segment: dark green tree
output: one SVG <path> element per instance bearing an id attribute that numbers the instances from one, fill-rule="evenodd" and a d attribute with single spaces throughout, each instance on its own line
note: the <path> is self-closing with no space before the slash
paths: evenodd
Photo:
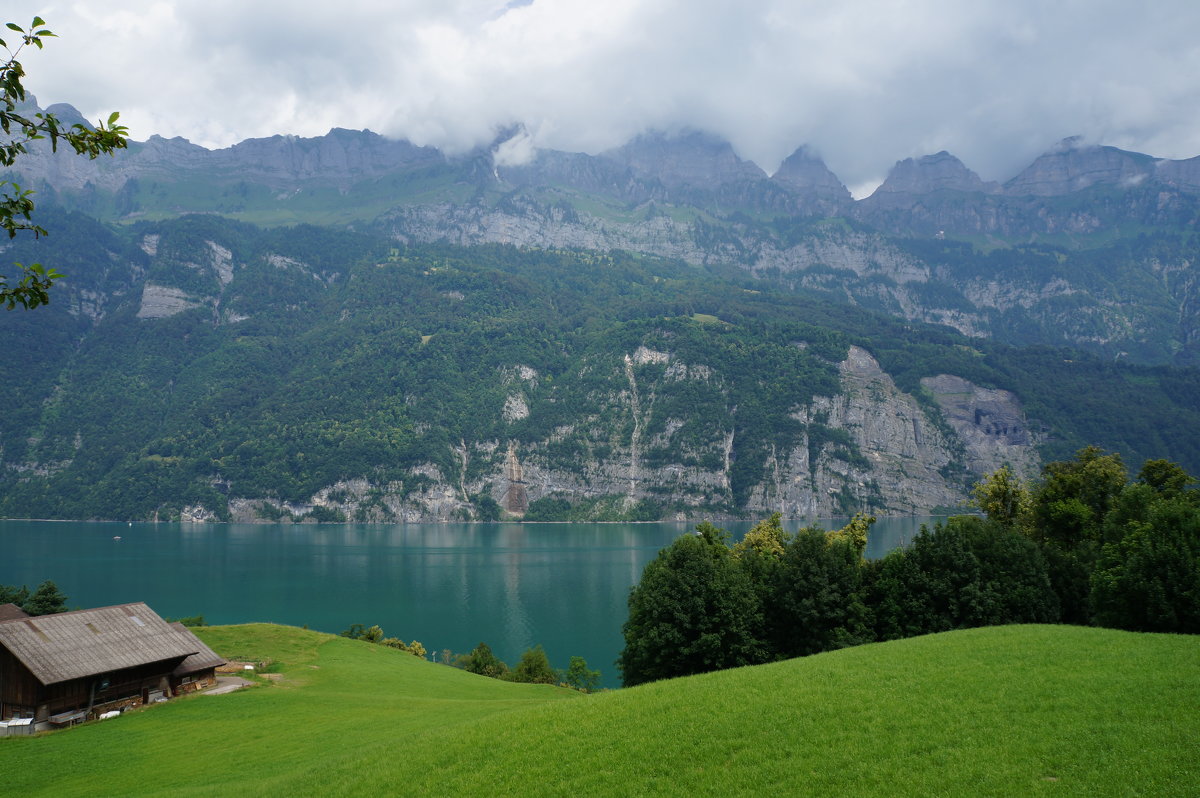
<path id="1" fill-rule="evenodd" d="M 19 587 L 6 585 L 0 585 L 0 604 L 4 604 L 11 603 L 21 608 L 28 599 L 30 594 L 28 587 L 23 585 Z"/>
<path id="2" fill-rule="evenodd" d="M 508 678 L 516 682 L 546 684 L 556 684 L 558 680 L 558 674 L 550 664 L 543 647 L 539 644 L 525 651 L 515 668 L 509 673 Z"/>
<path id="3" fill-rule="evenodd" d="M 768 625 L 779 573 L 782 568 L 783 556 L 792 537 L 783 530 L 781 514 L 777 513 L 755 524 L 737 544 L 732 547 L 731 554 L 747 577 L 756 595 L 757 602 L 762 611 L 763 620 L 762 637 L 763 645 L 769 648 L 770 630 Z"/>
<path id="4" fill-rule="evenodd" d="M 638 584 L 630 591 L 628 619 L 623 627 L 625 646 L 618 661 L 624 684 L 628 686 L 656 680 L 763 662 L 769 657 L 761 641 L 761 609 L 750 579 L 730 554 L 724 531 L 706 522 L 697 526 L 697 534 L 680 537 L 648 564 Z"/>
<path id="5" fill-rule="evenodd" d="M 59 613 L 67 611 L 67 596 L 62 593 L 53 581 L 47 580 L 38 586 L 24 603 L 22 607 L 29 615 L 36 616 Z"/>
<path id="6" fill-rule="evenodd" d="M 909 548 L 892 551 L 876 568 L 870 594 L 875 611 L 876 633 L 881 640 L 894 639 L 984 625 L 1058 621 L 1059 613 L 1057 598 L 1051 586 L 1046 562 L 1037 544 L 999 523 L 971 516 L 956 516 L 930 530 L 924 528 Z"/>
<path id="7" fill-rule="evenodd" d="M 1200 633 L 1200 509 L 1190 496 L 1170 488 L 1144 503 L 1147 483 L 1130 485 L 1119 504 L 1123 516 L 1120 523 L 1111 523 L 1106 527 L 1111 540 L 1104 545 L 1090 580 L 1093 620 L 1098 625 L 1140 631 Z"/>
<path id="8" fill-rule="evenodd" d="M 1092 617 L 1090 576 L 1095 566 L 1103 538 L 1104 520 L 1128 480 L 1125 468 L 1118 454 L 1104 454 L 1098 447 L 1090 446 L 1079 451 L 1073 460 L 1049 463 L 1042 469 L 1042 481 L 1032 496 L 1030 535 L 1042 545 L 1051 582 L 1058 598 L 1062 623 L 1089 624 Z"/>
<path id="9" fill-rule="evenodd" d="M 1136 481 L 1149 486 L 1159 493 L 1168 496 L 1175 496 L 1181 494 L 1190 486 L 1195 484 L 1197 480 L 1180 466 L 1165 459 L 1148 460 L 1144 463 L 1137 476 Z"/>
<path id="10" fill-rule="evenodd" d="M 45 39 L 55 37 L 41 18 L 35 16 L 27 29 L 10 22 L 5 26 L 20 38 L 14 49 L 0 38 L 0 46 L 8 56 L 0 67 L 0 128 L 4 135 L 4 142 L 0 144 L 0 167 L 11 167 L 33 141 L 46 139 L 55 152 L 60 141 L 72 147 L 76 153 L 93 159 L 126 147 L 127 129 L 117 124 L 118 113 L 111 114 L 108 120 L 92 127 L 77 123 L 67 129 L 53 114 L 37 113 L 30 118 L 19 111 L 27 99 L 23 81 L 26 73 L 18 57 L 27 45 L 42 49 Z M 6 276 L 0 275 L 0 303 L 12 309 L 19 305 L 28 309 L 49 303 L 48 291 L 61 274 L 38 263 L 27 265 L 16 263 L 21 277 L 11 284 Z M 0 225 L 12 239 L 21 230 L 45 236 L 47 231 L 32 221 L 33 203 L 32 192 L 11 181 L 0 181 Z"/>
<path id="11" fill-rule="evenodd" d="M 493 678 L 502 678 L 508 671 L 507 665 L 497 657 L 486 643 L 480 642 L 469 654 L 462 656 L 456 664 L 469 672 Z"/>
<path id="12" fill-rule="evenodd" d="M 1042 482 L 1032 497 L 1033 534 L 1036 539 L 1056 545 L 1069 552 L 1086 542 L 1099 542 L 1100 526 L 1113 500 L 1127 482 L 1126 470 L 1118 454 L 1103 454 L 1099 447 L 1089 446 L 1079 451 L 1074 460 L 1049 463 L 1042 469 Z"/>
<path id="13" fill-rule="evenodd" d="M 1058 599 L 1060 612 L 1060 622 L 1068 624 L 1089 625 L 1092 619 L 1091 586 L 1090 580 L 1100 549 L 1098 543 L 1087 541 L 1072 549 L 1068 550 L 1052 544 L 1042 544 L 1041 549 L 1046 562 L 1048 575 L 1053 589 Z"/>
<path id="14" fill-rule="evenodd" d="M 777 568 L 772 569 L 770 587 L 764 610 L 767 641 L 774 655 L 780 658 L 803 656 L 869 641 L 872 637 L 868 610 L 862 595 L 863 582 L 861 548 L 855 532 L 861 532 L 865 544 L 865 529 L 849 526 L 842 532 L 827 533 L 816 527 L 801 529 L 788 542 Z"/>

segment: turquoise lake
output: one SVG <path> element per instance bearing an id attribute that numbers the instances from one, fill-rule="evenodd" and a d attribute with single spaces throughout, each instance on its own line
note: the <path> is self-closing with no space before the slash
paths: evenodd
<path id="1" fill-rule="evenodd" d="M 51 578 L 67 596 L 72 609 L 145 600 L 159 615 L 177 617 L 202 614 L 209 623 L 276 622 L 336 633 L 355 623 L 380 625 L 388 636 L 421 641 L 429 652 L 466 652 L 484 640 L 511 666 L 528 647 L 542 643 L 553 665 L 562 669 L 573 655 L 583 656 L 609 687 L 620 686 L 614 662 L 622 647 L 627 595 L 654 554 L 693 526 L 685 524 L 518 524 L 296 525 L 179 524 L 0 521 L 0 584 L 34 585 Z M 887 518 L 873 526 L 866 555 L 876 558 L 914 537 L 927 518 Z M 736 540 L 751 523 L 725 524 Z M 791 521 L 789 532 L 802 525 Z"/>

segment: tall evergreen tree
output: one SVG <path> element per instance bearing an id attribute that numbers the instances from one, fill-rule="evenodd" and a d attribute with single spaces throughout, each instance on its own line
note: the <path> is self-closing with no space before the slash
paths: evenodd
<path id="1" fill-rule="evenodd" d="M 35 616 L 59 613 L 66 611 L 67 596 L 61 592 L 53 581 L 47 580 L 38 586 L 21 607 L 29 614 Z"/>

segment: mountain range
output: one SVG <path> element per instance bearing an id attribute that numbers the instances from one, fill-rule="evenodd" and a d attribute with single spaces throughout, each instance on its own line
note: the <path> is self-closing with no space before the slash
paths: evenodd
<path id="1" fill-rule="evenodd" d="M 1195 364 L 1200 353 L 1200 310 L 1193 238 L 1200 210 L 1200 158 L 1167 160 L 1066 138 L 1004 184 L 985 182 L 948 152 L 900 161 L 874 193 L 857 202 L 816 154 L 801 146 L 770 177 L 754 163 L 739 158 L 729 144 L 704 133 L 646 134 L 614 150 L 594 155 L 531 149 L 523 130 L 505 130 L 491 146 L 455 156 L 363 131 L 336 129 L 319 138 L 276 136 L 210 151 L 181 139 L 150 138 L 113 158 L 88 161 L 42 148 L 19 163 L 23 179 L 43 196 L 106 221 L 170 218 L 185 213 L 215 213 L 258 224 L 337 224 L 380 230 L 402 241 L 628 250 L 739 269 L 784 288 L 819 291 L 912 320 L 948 325 L 966 334 L 1022 345 L 1038 342 L 1075 347 L 1145 363 Z M 67 121 L 79 116 L 70 106 L 51 106 Z"/>
<path id="2" fill-rule="evenodd" d="M 1042 461 L 1091 443 L 1122 452 L 1130 462 L 1164 456 L 1199 469 L 1200 337 L 1196 228 L 1200 215 L 1200 159 L 1172 161 L 1066 139 L 1004 184 L 986 182 L 947 152 L 901 161 L 872 195 L 857 201 L 816 154 L 801 146 L 771 176 L 707 133 L 648 134 L 599 155 L 531 149 L 525 131 L 514 127 L 487 147 L 457 155 L 341 128 L 317 138 L 277 136 L 211 151 L 182 140 L 152 137 L 114 158 L 89 161 L 37 147 L 17 164 L 22 185 L 35 188 L 47 240 L 15 239 L 4 257 L 52 263 L 69 276 L 47 309 L 7 317 L 1 330 L 0 514 L 41 517 L 367 520 L 618 518 L 832 514 L 858 511 L 917 513 L 961 504 L 974 478 L 1005 463 L 1032 477 Z M 50 107 L 65 122 L 79 115 L 67 105 Z"/>

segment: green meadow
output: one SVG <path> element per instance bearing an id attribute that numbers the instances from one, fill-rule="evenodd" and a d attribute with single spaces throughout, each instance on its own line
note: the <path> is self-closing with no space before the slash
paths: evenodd
<path id="1" fill-rule="evenodd" d="M 982 628 L 869 645 L 762 666 L 712 673 L 587 696 L 559 688 L 501 682 L 425 661 L 394 649 L 288 627 L 250 625 L 197 630 L 223 657 L 270 662 L 256 686 L 223 696 L 192 696 L 114 719 L 37 737 L 0 740 L 0 776 L 5 794 L 70 796 L 359 795 L 963 795 L 1194 796 L 1200 793 L 1200 642 L 1196 637 L 1143 634 L 1067 626 L 1021 626 Z"/>

